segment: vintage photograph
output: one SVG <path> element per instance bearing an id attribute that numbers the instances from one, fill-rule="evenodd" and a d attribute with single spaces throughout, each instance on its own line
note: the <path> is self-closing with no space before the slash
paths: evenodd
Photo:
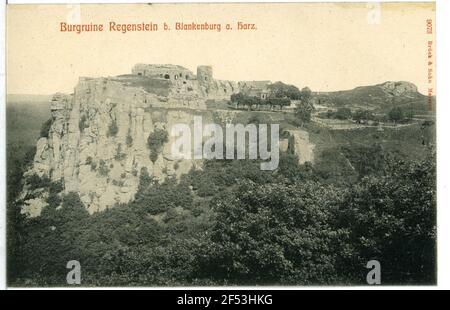
<path id="1" fill-rule="evenodd" d="M 437 285 L 436 201 L 436 152 L 435 3 L 305 3 L 157 4 L 7 5 L 6 28 L 7 275 L 8 287 L 27 287 L 320 286 Z"/>

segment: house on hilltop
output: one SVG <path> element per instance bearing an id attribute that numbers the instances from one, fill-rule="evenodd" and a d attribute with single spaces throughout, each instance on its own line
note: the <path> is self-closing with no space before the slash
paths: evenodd
<path id="1" fill-rule="evenodd" d="M 272 82 L 269 81 L 242 81 L 238 83 L 239 87 L 244 94 L 249 96 L 256 97 L 263 99 L 267 99 L 269 97 L 270 93 L 270 92 L 267 86 Z"/>

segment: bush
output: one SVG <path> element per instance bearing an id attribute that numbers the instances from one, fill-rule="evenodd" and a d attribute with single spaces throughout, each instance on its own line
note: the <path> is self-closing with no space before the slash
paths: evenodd
<path id="1" fill-rule="evenodd" d="M 356 271 L 369 260 L 375 259 L 381 262 L 383 267 L 383 283 L 392 285 L 421 284 L 436 284 L 436 176 L 435 155 L 432 154 L 423 160 L 407 162 L 393 158 L 386 160 L 383 176 L 370 176 L 365 178 L 346 192 L 345 198 L 342 202 L 341 215 L 342 226 L 350 226 L 352 245 L 358 253 L 354 263 Z"/>
<path id="2" fill-rule="evenodd" d="M 335 118 L 341 120 L 347 120 L 351 118 L 352 117 L 352 113 L 350 109 L 349 108 L 341 107 L 343 108 L 338 108 L 335 115 Z"/>
<path id="3" fill-rule="evenodd" d="M 404 114 L 403 110 L 399 107 L 395 107 L 391 109 L 388 114 L 389 120 L 395 123 L 402 122 L 404 119 Z"/>
<path id="4" fill-rule="evenodd" d="M 48 204 L 49 208 L 53 210 L 60 205 L 62 200 L 60 196 L 60 193 L 64 190 L 63 183 L 60 179 L 60 181 L 50 182 L 49 187 L 49 194 L 46 200 L 47 204 Z"/>
<path id="5" fill-rule="evenodd" d="M 60 194 L 63 190 L 64 189 L 62 181 L 57 181 L 55 182 L 51 182 L 49 188 L 49 195 L 47 199 L 47 202 L 50 207 L 50 208 L 54 208 L 58 207 L 61 203 L 62 199 L 61 200 Z"/>
<path id="6" fill-rule="evenodd" d="M 79 122 L 79 129 L 81 133 L 85 128 L 89 127 L 87 120 L 87 119 L 86 115 L 83 114 L 80 119 Z"/>
<path id="7" fill-rule="evenodd" d="M 361 123 L 362 121 L 373 120 L 375 119 L 375 117 L 372 112 L 373 111 L 367 110 L 358 109 L 353 113 L 352 117 L 356 122 Z"/>
<path id="8" fill-rule="evenodd" d="M 229 283 L 252 284 L 257 283 L 261 285 L 274 283 L 296 285 L 332 283 L 341 280 L 336 264 L 346 256 L 348 232 L 342 229 L 337 230 L 333 227 L 334 219 L 332 212 L 335 202 L 338 198 L 333 187 L 325 187 L 312 183 L 301 183 L 293 185 L 277 184 L 260 185 L 250 182 L 244 182 L 232 195 L 225 193 L 211 203 L 216 213 L 216 221 L 212 231 L 210 246 L 205 249 L 206 260 L 201 269 L 212 276 Z"/>
<path id="9" fill-rule="evenodd" d="M 109 126 L 108 129 L 107 136 L 110 137 L 115 137 L 117 134 L 119 129 L 118 128 L 116 120 L 113 120 Z"/>
<path id="10" fill-rule="evenodd" d="M 168 142 L 168 134 L 166 130 L 162 129 L 156 129 L 155 131 L 150 134 L 147 140 L 147 143 L 150 150 L 150 159 L 154 162 L 156 161 L 158 156 L 161 151 L 164 144 Z"/>
<path id="11" fill-rule="evenodd" d="M 34 190 L 40 188 L 47 188 L 50 184 L 51 183 L 50 179 L 46 176 L 40 177 L 39 175 L 35 174 L 33 174 L 27 181 L 30 190 Z"/>
<path id="12" fill-rule="evenodd" d="M 93 158 L 90 156 L 89 155 L 86 159 L 85 163 L 87 164 L 85 165 L 91 165 L 93 161 Z"/>
<path id="13" fill-rule="evenodd" d="M 176 207 L 181 207 L 185 209 L 190 209 L 192 205 L 193 201 L 192 193 L 186 184 L 177 184 L 176 178 L 168 178 L 162 183 L 157 182 L 154 178 L 148 176 L 148 173 L 141 173 L 140 182 L 138 191 L 136 195 L 136 202 L 135 206 L 146 213 L 157 214 L 167 211 Z"/>
<path id="14" fill-rule="evenodd" d="M 117 148 L 115 156 L 114 155 L 115 160 L 120 161 L 124 160 L 127 156 L 122 150 L 122 146 L 120 143 Z"/>
<path id="15" fill-rule="evenodd" d="M 126 138 L 126 143 L 127 147 L 131 147 L 133 143 L 133 137 L 132 139 L 131 134 L 129 130 L 128 133 L 128 134 Z"/>
<path id="16" fill-rule="evenodd" d="M 110 170 L 107 165 L 105 161 L 104 160 L 100 160 L 99 165 L 99 172 L 101 176 L 107 176 L 109 174 Z"/>
<path id="17" fill-rule="evenodd" d="M 314 107 L 312 103 L 307 101 L 301 101 L 295 108 L 294 112 L 296 117 L 300 120 L 301 124 L 302 127 L 304 123 L 306 123 L 310 122 L 312 113 L 314 109 Z"/>
<path id="18" fill-rule="evenodd" d="M 97 163 L 93 161 L 90 163 L 91 172 L 92 171 L 96 171 L 97 167 Z"/>
<path id="19" fill-rule="evenodd" d="M 50 193 L 58 193 L 62 192 L 64 188 L 62 180 L 58 180 L 60 181 L 55 181 L 50 183 L 49 190 Z"/>

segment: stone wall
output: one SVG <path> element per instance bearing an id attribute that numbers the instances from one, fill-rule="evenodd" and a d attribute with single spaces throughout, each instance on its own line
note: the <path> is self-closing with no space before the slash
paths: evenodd
<path id="1" fill-rule="evenodd" d="M 194 74 L 189 70 L 181 66 L 177 65 L 166 64 L 162 65 L 150 64 L 136 64 L 132 69 L 132 74 L 136 75 L 149 77 L 166 79 L 175 80 L 191 80 L 196 78 Z"/>

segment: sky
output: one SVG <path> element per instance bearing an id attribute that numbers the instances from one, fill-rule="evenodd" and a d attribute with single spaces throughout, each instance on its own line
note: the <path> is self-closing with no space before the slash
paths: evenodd
<path id="1" fill-rule="evenodd" d="M 427 34 L 426 21 L 435 17 L 434 3 L 383 3 L 380 7 L 365 4 L 286 3 L 282 4 L 188 4 L 80 5 L 7 5 L 7 94 L 51 94 L 57 92 L 72 92 L 80 76 L 99 77 L 131 73 L 132 66 L 137 63 L 166 63 L 182 65 L 195 73 L 197 65 L 212 65 L 215 78 L 227 80 L 262 80 L 281 81 L 301 87 L 309 86 L 313 91 L 330 91 L 351 89 L 358 86 L 378 84 L 387 81 L 409 81 L 417 85 L 420 92 L 425 94 L 428 88 L 428 40 L 435 38 Z M 103 23 L 107 27 L 110 21 L 121 23 L 157 22 L 161 28 L 155 32 L 92 32 L 79 34 L 59 31 L 61 22 L 74 23 Z M 223 23 L 232 25 L 233 31 L 161 31 L 164 22 L 171 26 L 176 22 Z M 257 25 L 255 30 L 236 30 L 238 21 Z"/>

